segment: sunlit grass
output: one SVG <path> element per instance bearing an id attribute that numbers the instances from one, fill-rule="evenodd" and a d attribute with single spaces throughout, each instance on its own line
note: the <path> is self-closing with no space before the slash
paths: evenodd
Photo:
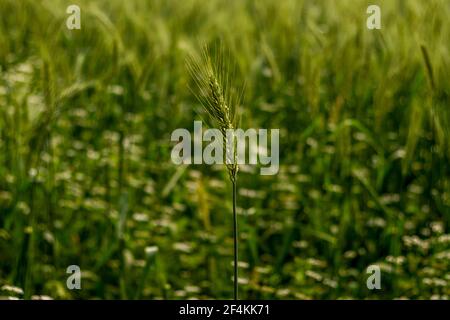
<path id="1" fill-rule="evenodd" d="M 179 167 L 170 162 L 170 133 L 177 128 L 192 128 L 200 104 L 189 89 L 192 79 L 185 67 L 186 58 L 200 52 L 203 44 L 221 43 L 237 66 L 232 83 L 246 83 L 245 112 L 240 126 L 244 128 L 280 128 L 280 173 L 275 176 L 260 176 L 254 166 L 239 166 L 239 258 L 240 298 L 279 298 L 294 299 L 323 298 L 448 298 L 450 190 L 449 115 L 449 7 L 446 0 L 381 1 L 382 30 L 366 30 L 365 23 L 368 1 L 197 1 L 80 1 L 82 30 L 66 30 L 66 1 L 1 0 L 0 9 L 0 297 L 34 298 L 231 298 L 233 247 L 231 212 L 232 197 L 225 181 L 227 173 L 221 167 L 199 166 Z M 66 266 L 77 263 L 83 271 L 82 291 L 71 291 L 66 288 Z M 381 265 L 383 291 L 369 291 L 366 287 L 366 267 L 371 264 Z"/>

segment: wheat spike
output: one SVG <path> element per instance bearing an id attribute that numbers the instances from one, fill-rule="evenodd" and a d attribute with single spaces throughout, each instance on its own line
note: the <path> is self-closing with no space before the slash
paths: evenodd
<path id="1" fill-rule="evenodd" d="M 198 89 L 199 94 L 192 90 L 202 104 L 204 110 L 218 127 L 223 136 L 224 155 L 229 159 L 225 158 L 226 166 L 231 180 L 235 181 L 237 176 L 238 168 L 237 161 L 236 140 L 234 134 L 232 136 L 232 141 L 227 144 L 227 129 L 236 129 L 236 107 L 239 103 L 240 97 L 235 98 L 230 83 L 230 73 L 224 62 L 224 57 L 222 52 L 218 52 L 215 58 L 216 65 L 213 62 L 206 46 L 200 58 L 195 58 L 191 57 L 188 61 L 188 69 Z M 228 152 L 230 147 L 226 146 L 232 146 L 232 150 Z"/>

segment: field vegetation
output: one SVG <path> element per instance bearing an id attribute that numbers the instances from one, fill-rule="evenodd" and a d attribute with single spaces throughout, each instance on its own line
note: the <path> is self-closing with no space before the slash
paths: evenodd
<path id="1" fill-rule="evenodd" d="M 0 0 L 0 297 L 72 299 L 136 299 L 233 298 L 233 225 L 231 184 L 225 166 L 175 165 L 171 160 L 171 132 L 179 127 L 193 131 L 193 120 L 200 120 L 200 103 L 189 89 L 194 84 L 185 60 L 201 53 L 203 45 L 220 45 L 227 49 L 229 62 L 237 66 L 232 82 L 246 85 L 239 116 L 241 128 L 280 128 L 280 172 L 273 176 L 260 176 L 257 166 L 239 166 L 237 198 L 239 223 L 239 294 L 242 299 L 386 299 L 399 298 L 448 299 L 450 292 L 450 123 L 449 84 L 450 2 L 446 0 L 408 1 L 217 0 L 75 1 L 81 10 L 81 30 L 66 29 L 67 8 L 73 1 Z M 381 6 L 382 30 L 366 29 L 367 7 L 371 4 Z M 82 290 L 67 290 L 68 265 L 79 265 L 82 271 Z M 368 290 L 366 267 L 374 264 L 381 266 L 381 290 Z"/>

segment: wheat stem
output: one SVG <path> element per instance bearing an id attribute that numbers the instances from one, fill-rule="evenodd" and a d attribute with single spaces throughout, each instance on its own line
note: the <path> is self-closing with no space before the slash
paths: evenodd
<path id="1" fill-rule="evenodd" d="M 223 61 L 223 56 L 219 56 L 219 61 L 212 61 L 206 47 L 203 52 L 202 59 L 191 59 L 188 63 L 188 67 L 194 81 L 200 92 L 197 96 L 206 112 L 218 127 L 223 137 L 224 158 L 229 177 L 232 184 L 233 226 L 234 258 L 234 263 L 233 267 L 234 271 L 234 299 L 238 300 L 238 228 L 236 207 L 237 181 L 238 164 L 237 163 L 237 142 L 234 134 L 234 130 L 236 126 L 236 107 L 238 106 L 240 97 L 234 97 L 233 92 L 230 87 L 230 75 Z M 231 129 L 233 133 L 230 137 L 227 137 L 227 131 Z M 228 148 L 232 148 L 230 156 Z"/>
<path id="2" fill-rule="evenodd" d="M 232 181 L 233 189 L 233 226 L 234 248 L 234 300 L 238 300 L 238 226 L 236 208 L 236 197 L 237 183 L 236 179 Z"/>

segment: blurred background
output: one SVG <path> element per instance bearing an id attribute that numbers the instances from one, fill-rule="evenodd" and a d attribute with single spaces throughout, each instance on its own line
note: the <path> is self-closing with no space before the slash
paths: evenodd
<path id="1" fill-rule="evenodd" d="M 230 61 L 238 67 L 233 83 L 246 83 L 241 128 L 280 128 L 280 172 L 274 176 L 261 176 L 257 167 L 241 166 L 238 179 L 240 297 L 252 299 L 383 299 L 402 298 L 447 299 L 450 294 L 450 151 L 449 70 L 450 2 L 446 0 L 332 1 L 127 0 L 69 1 L 0 0 L 0 296 L 4 298 L 103 299 L 139 299 L 232 298 L 232 261 L 233 257 L 231 189 L 226 170 L 221 166 L 194 165 L 177 167 L 170 159 L 172 130 L 186 127 L 191 133 L 199 104 L 188 88 L 192 81 L 186 67 L 186 58 L 199 52 L 203 44 L 220 44 L 230 52 Z M 370 4 L 380 5 L 382 30 L 367 30 L 367 9 Z M 81 291 L 66 288 L 68 265 L 79 265 L 82 272 Z M 66 8 L 74 3 L 81 8 L 81 30 L 68 30 Z M 381 290 L 369 290 L 366 285 L 368 265 L 381 267 Z"/>

